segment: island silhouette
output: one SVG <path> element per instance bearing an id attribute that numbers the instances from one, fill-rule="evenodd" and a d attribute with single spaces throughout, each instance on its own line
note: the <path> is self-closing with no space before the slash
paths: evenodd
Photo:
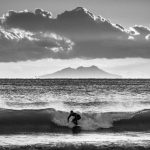
<path id="1" fill-rule="evenodd" d="M 121 76 L 114 74 L 109 73 L 101 69 L 96 66 L 92 65 L 94 66 L 86 67 L 81 66 L 75 69 L 70 67 L 66 68 L 63 69 L 58 71 L 51 74 L 48 74 L 40 76 L 39 78 L 108 78 L 106 79 L 111 78 L 121 78 Z"/>

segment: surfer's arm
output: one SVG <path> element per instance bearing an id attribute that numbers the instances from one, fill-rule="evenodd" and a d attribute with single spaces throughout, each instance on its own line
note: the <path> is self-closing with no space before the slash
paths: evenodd
<path id="1" fill-rule="evenodd" d="M 71 116 L 71 114 L 70 114 L 67 119 L 68 123 Z"/>

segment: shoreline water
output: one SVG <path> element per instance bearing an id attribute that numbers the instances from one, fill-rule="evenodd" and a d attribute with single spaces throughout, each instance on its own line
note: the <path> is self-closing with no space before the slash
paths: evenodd
<path id="1" fill-rule="evenodd" d="M 150 147 L 150 131 L 149 133 L 145 132 L 130 132 L 110 133 L 98 133 L 94 132 L 96 133 L 90 133 L 70 134 L 60 134 L 52 133 L 30 134 L 6 135 L 0 136 L 0 146 L 3 147 L 24 147 L 29 146 L 34 147 L 38 145 L 39 146 L 44 147 L 42 146 L 55 147 L 68 147 L 72 146 L 77 147 L 89 145 L 92 145 L 96 147 L 101 147 L 105 146 L 109 147 L 113 145 L 114 146 L 120 147 L 131 146 L 135 147 L 136 146 L 146 147 Z"/>

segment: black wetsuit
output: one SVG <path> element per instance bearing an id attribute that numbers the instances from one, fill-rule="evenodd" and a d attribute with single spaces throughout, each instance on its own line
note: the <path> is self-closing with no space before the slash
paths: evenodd
<path id="1" fill-rule="evenodd" d="M 71 113 L 68 117 L 68 121 L 69 123 L 69 119 L 72 115 L 74 118 L 73 117 L 72 122 L 76 125 L 78 125 L 78 120 L 82 119 L 80 118 L 82 117 L 78 114 L 73 112 L 74 113 Z"/>

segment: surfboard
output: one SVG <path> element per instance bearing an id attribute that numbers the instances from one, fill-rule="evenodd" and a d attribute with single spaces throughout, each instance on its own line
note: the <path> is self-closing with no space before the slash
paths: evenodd
<path id="1" fill-rule="evenodd" d="M 73 134 L 77 134 L 81 132 L 81 127 L 78 125 L 77 125 L 72 128 L 72 132 Z"/>

